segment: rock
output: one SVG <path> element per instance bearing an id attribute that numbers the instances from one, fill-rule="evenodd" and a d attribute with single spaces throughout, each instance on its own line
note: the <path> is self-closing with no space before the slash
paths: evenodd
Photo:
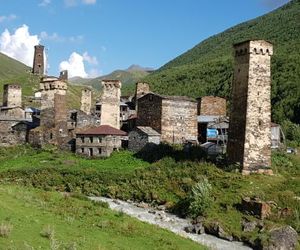
<path id="1" fill-rule="evenodd" d="M 257 198 L 252 198 L 246 197 L 242 199 L 242 210 L 248 214 L 256 216 L 262 219 L 268 218 L 271 214 L 271 207 L 267 202 L 261 201 L 261 200 Z"/>
<path id="2" fill-rule="evenodd" d="M 164 205 L 160 205 L 156 207 L 158 209 L 156 210 L 165 211 L 166 210 L 166 206 Z"/>
<path id="3" fill-rule="evenodd" d="M 147 212 L 151 214 L 156 214 L 156 211 L 153 209 L 151 209 Z"/>
<path id="4" fill-rule="evenodd" d="M 205 218 L 201 216 L 199 216 L 190 222 L 193 224 L 203 223 L 205 220 Z"/>
<path id="5" fill-rule="evenodd" d="M 274 229 L 269 232 L 270 236 L 270 237 L 267 243 L 263 246 L 263 250 L 292 250 L 296 249 L 296 247 L 298 240 L 298 235 L 297 233 L 292 227 L 288 226 L 282 226 L 284 227 L 276 228 Z"/>
<path id="6" fill-rule="evenodd" d="M 255 230 L 258 225 L 259 224 L 255 221 L 253 221 L 243 220 L 242 225 L 242 230 L 245 232 L 251 232 Z"/>
<path id="7" fill-rule="evenodd" d="M 184 228 L 185 232 L 189 233 L 202 234 L 205 232 L 204 226 L 200 223 L 196 224 L 193 224 L 188 226 Z"/>
<path id="8" fill-rule="evenodd" d="M 149 204 L 148 204 L 144 202 L 141 202 L 137 204 L 137 207 L 146 209 L 149 208 Z"/>
<path id="9" fill-rule="evenodd" d="M 279 219 L 280 218 L 284 218 L 289 217 L 293 215 L 293 210 L 290 208 L 282 208 L 284 209 L 280 209 L 278 212 Z"/>
<path id="10" fill-rule="evenodd" d="M 214 235 L 222 239 L 229 240 L 227 241 L 231 241 L 233 240 L 233 236 L 228 233 L 222 228 L 218 222 L 214 222 L 206 226 L 205 227 L 205 231 L 206 233 Z"/>

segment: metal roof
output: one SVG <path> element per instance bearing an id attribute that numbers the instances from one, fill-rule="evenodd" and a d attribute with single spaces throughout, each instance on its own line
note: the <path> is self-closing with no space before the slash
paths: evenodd
<path id="1" fill-rule="evenodd" d="M 150 127 L 146 126 L 137 126 L 137 129 L 150 136 L 160 136 L 160 134 L 156 131 Z"/>

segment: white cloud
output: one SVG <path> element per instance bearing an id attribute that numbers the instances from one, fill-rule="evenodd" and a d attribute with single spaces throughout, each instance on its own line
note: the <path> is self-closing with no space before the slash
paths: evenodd
<path id="1" fill-rule="evenodd" d="M 73 43 L 80 42 L 85 38 L 81 35 L 73 36 L 69 37 L 65 37 L 58 34 L 59 33 L 53 32 L 52 34 L 48 34 L 46 31 L 42 31 L 40 34 L 41 41 L 42 40 L 47 40 L 57 42 L 71 42 Z"/>
<path id="2" fill-rule="evenodd" d="M 97 65 L 98 63 L 97 58 L 93 56 L 88 55 L 88 53 L 84 51 L 83 56 L 76 52 L 73 52 L 67 61 L 62 61 L 59 66 L 60 71 L 64 70 L 68 70 L 68 73 L 69 77 L 73 77 L 78 76 L 85 78 L 89 77 L 93 77 L 99 75 L 99 74 L 98 70 L 94 68 L 89 71 L 89 73 L 86 72 L 85 66 L 85 62 L 86 62 L 91 65 Z"/>
<path id="3" fill-rule="evenodd" d="M 98 0 L 82 0 L 82 3 L 85 4 L 89 5 L 96 4 L 96 1 Z"/>
<path id="4" fill-rule="evenodd" d="M 64 3 L 66 7 L 73 7 L 79 5 L 81 3 L 85 5 L 92 5 L 96 4 L 97 0 L 64 0 Z"/>
<path id="5" fill-rule="evenodd" d="M 41 7 L 45 7 L 49 5 L 51 2 L 51 0 L 42 0 L 38 5 Z"/>
<path id="6" fill-rule="evenodd" d="M 84 52 L 83 55 L 83 59 L 89 63 L 89 64 L 94 65 L 98 65 L 98 62 L 96 57 L 95 56 L 91 56 L 86 52 Z"/>
<path id="7" fill-rule="evenodd" d="M 6 15 L 0 16 L 0 23 L 6 21 L 11 21 L 17 18 L 18 17 L 14 14 L 9 14 L 11 15 L 5 16 Z"/>
<path id="8" fill-rule="evenodd" d="M 39 44 L 40 41 L 37 35 L 31 35 L 29 32 L 29 27 L 25 24 L 18 28 L 17 28 L 14 34 L 11 34 L 7 29 L 1 34 L 0 39 L 0 52 L 1 52 L 15 59 L 20 61 L 29 66 L 32 66 L 33 61 L 34 47 L 35 45 Z"/>

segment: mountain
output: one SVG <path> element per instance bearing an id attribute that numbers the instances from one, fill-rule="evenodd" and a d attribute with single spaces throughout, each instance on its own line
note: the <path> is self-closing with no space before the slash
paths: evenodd
<path id="1" fill-rule="evenodd" d="M 144 81 L 149 82 L 152 90 L 159 93 L 171 95 L 186 95 L 192 97 L 200 97 L 206 95 L 216 95 L 225 97 L 230 100 L 230 92 L 233 69 L 233 63 L 232 44 L 246 40 L 253 39 L 264 39 L 274 43 L 274 54 L 272 58 L 272 117 L 275 122 L 279 122 L 288 119 L 296 123 L 300 123 L 300 36 L 300 0 L 293 0 L 285 5 L 265 15 L 233 27 L 219 34 L 213 36 L 203 41 L 185 53 L 179 56 L 143 79 Z"/>
<path id="2" fill-rule="evenodd" d="M 120 80 L 122 83 L 122 95 L 123 93 L 123 88 L 126 88 L 127 85 L 133 85 L 138 81 L 150 74 L 148 73 L 153 71 L 153 69 L 149 68 L 144 68 L 138 65 L 131 65 L 128 69 L 124 70 L 116 70 L 109 74 L 92 79 L 87 79 L 75 77 L 70 79 L 70 83 L 74 84 L 78 84 L 91 86 L 96 89 L 99 90 L 101 89 L 101 80 L 108 79 Z"/>
<path id="3" fill-rule="evenodd" d="M 31 68 L 22 63 L 14 59 L 9 57 L 2 53 L 0 53 L 0 79 L 5 79 L 19 75 L 23 74 L 27 71 Z"/>

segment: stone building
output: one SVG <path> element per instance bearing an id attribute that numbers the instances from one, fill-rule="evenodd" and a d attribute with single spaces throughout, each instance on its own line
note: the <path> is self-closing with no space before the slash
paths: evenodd
<path id="1" fill-rule="evenodd" d="M 81 106 L 80 110 L 89 115 L 90 114 L 91 114 L 92 97 L 92 93 L 91 89 L 87 88 L 83 88 L 85 89 L 82 89 L 81 102 Z"/>
<path id="2" fill-rule="evenodd" d="M 273 53 L 273 47 L 271 43 L 261 40 L 255 40 L 253 41 L 247 41 L 240 43 L 234 45 L 235 57 L 234 77 L 232 88 L 232 109 L 230 115 L 230 119 L 228 145 L 227 149 L 228 157 L 230 162 L 236 162 L 241 164 L 243 169 L 242 174 L 259 173 L 264 173 L 271 174 L 270 166 L 271 166 L 271 72 L 271 56 Z"/>
<path id="3" fill-rule="evenodd" d="M 32 72 L 34 74 L 40 75 L 44 75 L 44 46 L 42 45 L 37 45 L 35 46 L 34 47 L 34 58 Z"/>
<path id="4" fill-rule="evenodd" d="M 197 137 L 198 133 L 197 128 L 197 102 L 190 98 L 181 96 L 165 96 L 152 93 L 149 93 L 138 99 L 137 126 L 146 126 L 152 128 L 161 134 L 161 141 L 174 144 L 179 144 L 187 142 L 197 142 Z"/>
<path id="5" fill-rule="evenodd" d="M 156 131 L 150 127 L 138 126 L 128 133 L 128 148 L 129 150 L 137 152 L 143 149 L 145 149 L 145 147 L 151 147 L 152 145 L 156 145 L 160 144 L 160 134 Z"/>
<path id="6" fill-rule="evenodd" d="M 150 88 L 148 83 L 141 82 L 137 82 L 136 85 L 135 96 L 134 94 L 133 102 L 135 103 L 135 107 L 136 111 L 138 108 L 137 104 L 138 104 L 137 100 L 141 97 L 145 95 L 146 94 L 150 93 Z"/>
<path id="7" fill-rule="evenodd" d="M 213 116 L 226 116 L 226 99 L 220 97 L 214 96 L 205 96 L 196 100 L 198 100 L 198 115 Z"/>
<path id="8" fill-rule="evenodd" d="M 117 150 L 122 147 L 122 141 L 127 139 L 127 133 L 115 128 L 108 125 L 100 125 L 102 126 L 90 128 L 76 133 L 76 153 L 78 154 L 85 155 L 89 157 L 106 157 L 110 156 L 112 152 Z"/>
<path id="9" fill-rule="evenodd" d="M 67 83 L 63 81 L 61 81 L 56 77 L 51 76 L 47 76 L 42 78 L 40 83 L 41 101 L 41 110 L 54 107 L 54 95 L 57 94 L 62 95 L 66 95 L 67 89 Z"/>
<path id="10" fill-rule="evenodd" d="M 103 80 L 102 83 L 103 88 L 103 92 L 101 100 L 101 125 L 109 125 L 115 128 L 119 129 L 120 127 L 120 108 L 121 86 L 121 82 L 118 80 Z"/>

